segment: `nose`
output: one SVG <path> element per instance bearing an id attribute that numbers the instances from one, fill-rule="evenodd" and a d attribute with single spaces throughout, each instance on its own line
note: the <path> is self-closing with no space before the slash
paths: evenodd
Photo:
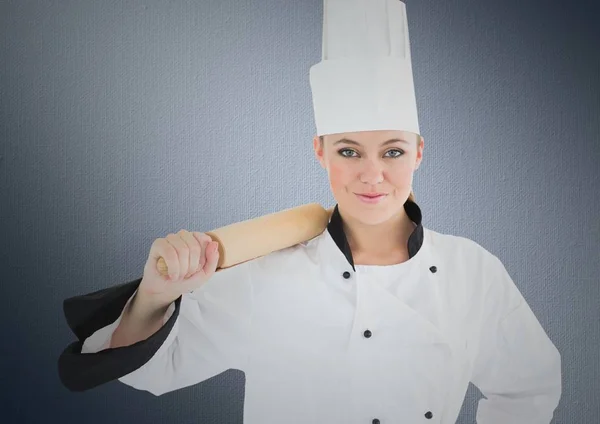
<path id="1" fill-rule="evenodd" d="M 360 182 L 367 184 L 380 184 L 383 180 L 383 171 L 380 163 L 375 160 L 364 160 L 362 169 L 360 173 Z"/>

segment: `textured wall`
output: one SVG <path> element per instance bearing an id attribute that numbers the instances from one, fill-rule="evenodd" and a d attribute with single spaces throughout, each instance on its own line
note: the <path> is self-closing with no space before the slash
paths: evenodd
<path id="1" fill-rule="evenodd" d="M 156 398 L 115 382 L 86 393 L 71 394 L 59 384 L 56 367 L 58 354 L 74 338 L 62 316 L 62 299 L 139 277 L 152 240 L 183 228 L 203 230 L 307 202 L 333 203 L 326 177 L 314 158 L 311 145 L 314 128 L 308 74 L 309 67 L 320 60 L 322 0 L 116 1 L 8 1 L 0 2 L 0 246 L 2 305 L 0 422 L 7 423 L 39 423 L 60 419 L 65 423 L 241 423 L 245 375 L 231 370 L 195 386 Z M 433 230 L 469 237 L 499 256 L 563 356 L 564 390 L 555 423 L 600 423 L 600 212 L 600 31 L 598 6 L 589 1 L 407 1 L 407 5 L 421 127 L 425 140 L 424 162 L 415 175 L 415 194 L 424 214 L 424 224 Z M 478 391 L 469 389 L 459 423 L 473 423 Z"/>

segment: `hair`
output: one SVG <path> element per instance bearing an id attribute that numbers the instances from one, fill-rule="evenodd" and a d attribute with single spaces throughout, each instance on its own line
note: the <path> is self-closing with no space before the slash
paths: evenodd
<path id="1" fill-rule="evenodd" d="M 414 193 L 412 189 L 411 190 L 410 194 L 409 192 L 408 201 L 415 203 L 416 203 L 416 201 Z M 323 136 L 319 136 L 321 147 L 323 147 L 324 142 L 324 138 Z M 421 139 L 417 139 L 418 141 Z"/>

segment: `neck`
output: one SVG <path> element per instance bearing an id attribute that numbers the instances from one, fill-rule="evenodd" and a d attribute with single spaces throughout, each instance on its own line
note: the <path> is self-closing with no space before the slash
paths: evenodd
<path id="1" fill-rule="evenodd" d="M 383 258 L 398 255 L 404 255 L 407 251 L 407 244 L 408 240 L 416 225 L 411 221 L 403 208 L 401 212 L 393 216 L 388 220 L 379 224 L 373 225 L 365 224 L 355 220 L 351 217 L 343 217 L 344 229 L 348 242 L 350 248 L 354 257 L 379 257 Z"/>

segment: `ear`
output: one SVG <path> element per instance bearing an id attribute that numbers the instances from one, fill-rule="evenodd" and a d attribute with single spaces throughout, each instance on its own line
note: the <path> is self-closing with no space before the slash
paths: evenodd
<path id="1" fill-rule="evenodd" d="M 325 169 L 326 167 L 324 163 L 324 149 L 322 148 L 319 136 L 315 136 L 313 139 L 313 149 L 315 153 L 315 155 L 317 159 L 320 163 L 321 167 Z"/>
<path id="2" fill-rule="evenodd" d="M 419 140 L 417 150 L 415 169 L 416 170 L 418 169 L 422 161 L 423 156 L 424 144 L 424 138 L 421 136 L 419 136 Z"/>

